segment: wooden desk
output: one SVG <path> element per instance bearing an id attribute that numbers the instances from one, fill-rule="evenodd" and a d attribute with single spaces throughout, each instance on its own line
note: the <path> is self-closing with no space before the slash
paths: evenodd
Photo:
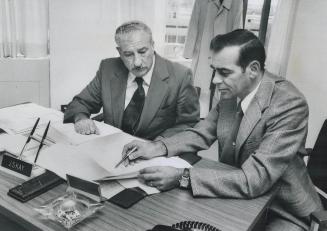
<path id="1" fill-rule="evenodd" d="M 92 230 L 96 231 L 107 230 L 105 231 L 118 230 L 126 231 L 139 230 L 146 230 L 151 228 L 157 224 L 171 225 L 184 220 L 192 220 L 208 223 L 224 231 L 233 231 L 252 230 L 260 216 L 264 215 L 268 205 L 271 200 L 274 193 L 272 192 L 259 198 L 248 200 L 193 198 L 190 192 L 179 189 L 175 189 L 170 191 L 149 196 L 128 209 L 124 209 L 108 202 L 105 203 L 105 208 L 97 213 L 95 218 L 90 218 L 74 227 L 72 230 L 88 231 Z M 12 198 L 7 195 L 8 190 L 23 181 L 15 177 L 0 171 L 0 213 L 19 223 L 29 230 L 60 231 L 66 230 L 56 223 L 40 219 L 41 217 L 33 208 L 38 206 L 47 201 L 64 193 L 66 188 L 65 184 L 60 185 L 48 192 L 26 203 L 21 203 Z M 206 160 L 202 160 L 195 165 L 197 166 L 214 168 L 218 166 L 228 168 L 229 166 Z"/>

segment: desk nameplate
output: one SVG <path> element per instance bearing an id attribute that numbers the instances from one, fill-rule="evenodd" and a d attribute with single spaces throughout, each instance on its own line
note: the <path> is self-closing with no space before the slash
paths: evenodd
<path id="1" fill-rule="evenodd" d="M 33 166 L 33 164 L 29 163 L 26 162 L 10 155 L 10 153 L 5 152 L 5 153 L 3 156 L 2 163 L 1 161 L 1 166 L 8 169 L 20 174 L 30 177 L 32 172 Z"/>

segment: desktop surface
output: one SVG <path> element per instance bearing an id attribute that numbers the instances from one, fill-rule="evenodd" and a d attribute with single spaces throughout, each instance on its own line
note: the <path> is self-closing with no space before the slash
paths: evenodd
<path id="1" fill-rule="evenodd" d="M 258 198 L 250 200 L 211 198 L 194 198 L 189 190 L 175 189 L 173 190 L 148 196 L 130 208 L 126 209 L 121 208 L 109 202 L 105 202 L 105 206 L 92 217 L 75 226 L 70 230 L 94 230 L 98 231 L 105 230 L 145 230 L 150 229 L 157 224 L 170 225 L 187 220 L 204 222 L 212 225 L 223 231 L 233 231 L 252 230 L 259 220 L 264 215 L 269 204 L 276 190 Z M 62 231 L 67 230 L 55 222 L 44 220 L 33 208 L 37 207 L 54 198 L 64 194 L 67 186 L 66 184 L 62 184 L 26 203 L 22 203 L 12 198 L 7 195 L 8 190 L 24 181 L 16 177 L 0 171 L 0 213 L 14 220 L 28 230 Z M 198 167 L 221 168 L 230 168 L 229 166 L 204 159 L 194 165 Z"/>

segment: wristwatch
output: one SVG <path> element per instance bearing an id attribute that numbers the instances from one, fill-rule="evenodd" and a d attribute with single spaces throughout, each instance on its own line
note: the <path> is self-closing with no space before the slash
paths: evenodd
<path id="1" fill-rule="evenodd" d="M 180 180 L 179 179 L 180 187 L 186 189 L 190 188 L 190 172 L 188 168 L 184 168 L 183 173 Z"/>

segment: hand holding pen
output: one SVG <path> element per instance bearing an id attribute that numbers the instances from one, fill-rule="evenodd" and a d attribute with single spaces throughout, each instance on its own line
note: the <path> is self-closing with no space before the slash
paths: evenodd
<path id="1" fill-rule="evenodd" d="M 159 141 L 149 142 L 151 141 L 141 141 L 135 140 L 125 145 L 122 154 L 122 163 L 123 161 L 126 167 L 128 165 L 130 161 L 133 161 L 137 159 L 149 159 L 160 156 L 164 156 L 167 155 L 167 151 L 166 147 L 163 142 Z"/>
<path id="2" fill-rule="evenodd" d="M 124 162 L 125 162 L 124 165 L 126 166 L 128 165 L 128 161 L 126 164 L 126 162 L 129 158 L 137 149 L 137 147 L 134 147 L 125 154 L 127 155 L 123 155 L 122 159 L 119 161 L 115 167 L 116 168 L 121 164 Z"/>

